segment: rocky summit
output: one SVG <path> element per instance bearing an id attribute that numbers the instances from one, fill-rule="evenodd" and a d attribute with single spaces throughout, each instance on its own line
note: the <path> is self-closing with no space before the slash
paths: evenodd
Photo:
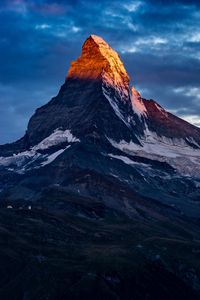
<path id="1" fill-rule="evenodd" d="M 0 255 L 0 299 L 51 299 L 152 299 L 200 299 L 200 267 L 199 263 L 200 243 L 200 129 L 179 118 L 162 108 L 156 101 L 144 99 L 135 88 L 130 86 L 129 77 L 119 56 L 101 37 L 90 35 L 84 43 L 80 57 L 72 62 L 65 80 L 57 96 L 35 111 L 29 122 L 25 135 L 18 141 L 0 146 L 0 219 L 1 223 L 0 238 L 1 242 Z"/>

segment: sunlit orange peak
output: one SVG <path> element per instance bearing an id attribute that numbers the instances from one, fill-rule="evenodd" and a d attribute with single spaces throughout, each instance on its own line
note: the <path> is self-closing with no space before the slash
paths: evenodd
<path id="1" fill-rule="evenodd" d="M 110 84 L 115 85 L 122 85 L 128 88 L 129 84 L 129 79 L 128 75 L 120 58 L 116 52 L 100 37 L 95 35 L 90 35 L 83 44 L 81 56 L 75 61 L 72 61 L 70 68 L 68 72 L 67 78 L 94 79 L 92 80 L 103 78 Z"/>

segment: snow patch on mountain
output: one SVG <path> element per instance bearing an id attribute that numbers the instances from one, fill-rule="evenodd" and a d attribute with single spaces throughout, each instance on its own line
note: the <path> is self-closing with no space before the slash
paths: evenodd
<path id="1" fill-rule="evenodd" d="M 51 163 L 61 154 L 66 150 L 72 146 L 70 145 L 69 144 L 66 148 L 62 149 L 59 150 L 50 155 L 47 156 L 45 161 L 43 162 L 42 162 L 41 166 L 44 166 Z"/>
<path id="2" fill-rule="evenodd" d="M 118 155 L 108 154 L 109 157 L 123 161 L 124 163 L 130 165 L 134 165 L 134 166 L 136 165 L 142 167 L 147 167 L 147 166 L 149 167 L 150 165 L 139 162 L 136 162 L 132 160 L 126 156 Z"/>
<path id="3" fill-rule="evenodd" d="M 195 149 L 188 145 L 184 139 L 173 138 L 169 138 L 164 136 L 159 136 L 154 132 L 150 131 L 146 126 L 144 133 L 144 137 L 140 138 L 140 142 L 142 146 L 136 144 L 132 141 L 128 143 L 126 141 L 122 140 L 118 143 L 113 140 L 109 139 L 110 143 L 116 148 L 130 155 L 135 155 L 163 162 L 167 162 L 181 174 L 187 176 L 191 176 L 200 177 L 199 168 L 200 170 L 200 149 Z M 187 140 L 191 142 L 189 143 L 194 143 L 193 138 Z"/>
<path id="4" fill-rule="evenodd" d="M 132 160 L 125 156 L 119 155 L 108 154 L 109 157 L 120 160 L 129 165 L 135 164 L 134 163 Z"/>
<path id="5" fill-rule="evenodd" d="M 39 150 L 44 150 L 56 145 L 60 144 L 64 142 L 72 143 L 75 142 L 80 142 L 80 140 L 72 135 L 71 131 L 69 130 L 68 129 L 64 131 L 60 129 L 56 129 L 53 133 L 42 141 L 37 145 L 32 148 L 32 150 L 36 151 Z"/>
<path id="6" fill-rule="evenodd" d="M 51 147 L 56 146 L 65 142 L 71 143 L 80 142 L 79 138 L 74 137 L 70 131 L 71 130 L 66 130 L 64 131 L 60 129 L 56 129 L 53 133 L 38 144 L 33 147 L 29 150 L 16 154 L 11 155 L 13 156 L 5 157 L 0 157 L 0 166 L 9 167 L 7 166 L 12 166 L 12 170 L 15 171 L 15 170 L 19 172 L 19 173 L 23 173 L 28 170 L 30 170 L 32 165 L 37 162 L 38 166 L 45 166 L 45 165 L 50 163 L 55 159 L 63 152 L 70 147 L 70 145 L 53 153 L 49 154 L 51 155 L 41 153 L 38 151 L 50 149 Z"/>
<path id="7" fill-rule="evenodd" d="M 200 150 L 198 149 L 194 149 L 187 144 L 184 139 L 180 139 L 174 138 L 171 139 L 163 136 L 163 137 L 158 136 L 156 133 L 152 132 L 148 132 L 148 134 L 144 137 L 147 139 L 140 139 L 142 146 L 138 145 L 133 142 L 127 143 L 128 142 L 122 140 L 118 143 L 115 142 L 111 140 L 112 145 L 121 150 L 124 151 L 136 152 L 142 154 L 142 153 L 146 154 L 155 155 L 163 157 L 176 158 L 182 156 L 200 157 Z"/>

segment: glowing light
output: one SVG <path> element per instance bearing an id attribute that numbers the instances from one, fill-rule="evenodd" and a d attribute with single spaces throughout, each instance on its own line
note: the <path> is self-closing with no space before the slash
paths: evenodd
<path id="1" fill-rule="evenodd" d="M 71 66 L 68 72 L 67 78 L 72 77 L 70 78 L 89 79 L 98 79 L 100 75 L 105 77 L 107 83 L 113 85 L 124 85 L 128 87 L 129 79 L 123 64 L 120 59 L 118 55 L 103 39 L 95 35 L 91 35 L 86 41 L 83 46 L 82 51 L 82 55 L 75 61 L 71 62 Z"/>

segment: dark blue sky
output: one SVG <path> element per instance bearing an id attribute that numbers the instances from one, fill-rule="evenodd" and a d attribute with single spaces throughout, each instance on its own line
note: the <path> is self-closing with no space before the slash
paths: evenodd
<path id="1" fill-rule="evenodd" d="M 200 1 L 184 0 L 173 1 L 169 0 L 145 0 L 141 1 L 121 0 L 112 1 L 104 0 L 99 1 L 91 0 L 56 1 L 38 0 L 0 0 L 0 7 L 0 143 L 9 142 L 22 136 L 25 131 L 29 118 L 37 107 L 49 101 L 51 97 L 56 95 L 60 86 L 64 81 L 71 60 L 75 60 L 81 51 L 81 46 L 84 41 L 91 33 L 102 36 L 114 49 L 118 51 L 136 88 L 140 91 L 143 97 L 152 98 L 158 101 L 162 106 L 197 125 L 200 125 Z"/>

